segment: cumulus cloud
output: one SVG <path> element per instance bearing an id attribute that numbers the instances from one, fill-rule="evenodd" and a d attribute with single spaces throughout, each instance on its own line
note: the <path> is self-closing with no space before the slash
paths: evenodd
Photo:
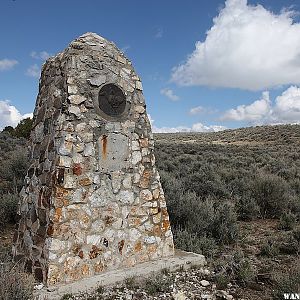
<path id="1" fill-rule="evenodd" d="M 30 54 L 31 57 L 35 59 L 41 60 L 45 60 L 49 58 L 51 56 L 48 52 L 44 51 L 38 52 L 34 51 L 33 50 Z"/>
<path id="2" fill-rule="evenodd" d="M 224 7 L 214 19 L 212 28 L 207 32 L 205 40 L 196 42 L 195 49 L 188 57 L 186 61 L 172 70 L 171 80 L 180 85 L 200 85 L 218 87 L 240 88 L 250 90 L 260 90 L 286 84 L 300 84 L 300 23 L 296 23 L 293 19 L 295 12 L 283 10 L 278 14 L 273 13 L 260 5 L 248 5 L 246 0 L 227 0 Z"/>
<path id="3" fill-rule="evenodd" d="M 268 91 L 262 93 L 262 95 L 261 99 L 255 101 L 249 105 L 239 105 L 237 108 L 226 111 L 222 118 L 220 119 L 224 120 L 247 121 L 260 121 L 264 118 L 268 117 L 270 115 L 271 111 L 271 103 Z"/>
<path id="4" fill-rule="evenodd" d="M 161 89 L 160 92 L 160 93 L 168 98 L 173 101 L 175 101 L 179 100 L 179 97 L 178 96 L 174 94 L 173 90 L 169 88 L 163 88 L 165 89 Z"/>
<path id="5" fill-rule="evenodd" d="M 10 70 L 11 69 L 17 64 L 18 64 L 18 61 L 16 60 L 7 59 L 4 59 L 0 60 L 0 71 Z"/>
<path id="6" fill-rule="evenodd" d="M 264 124 L 277 124 L 300 123 L 300 89 L 296 86 L 291 86 L 286 90 L 273 101 L 269 98 L 269 92 L 263 92 L 261 99 L 255 101 L 249 105 L 241 105 L 233 109 L 226 111 L 221 118 L 224 122 L 225 120 L 238 121 L 247 121 L 251 124 L 257 125 Z"/>
<path id="7" fill-rule="evenodd" d="M 32 118 L 32 113 L 22 115 L 16 107 L 10 104 L 11 103 L 7 100 L 0 100 L 0 130 L 1 130 L 6 126 L 11 126 L 15 127 L 22 119 L 30 117 Z"/>
<path id="8" fill-rule="evenodd" d="M 34 77 L 38 78 L 40 75 L 40 69 L 37 64 L 33 64 L 35 65 L 32 65 L 27 69 L 26 74 L 28 76 Z"/>
<path id="9" fill-rule="evenodd" d="M 154 121 L 150 115 L 148 114 L 149 119 L 154 133 L 168 133 L 187 132 L 214 132 L 221 131 L 227 129 L 225 126 L 215 125 L 211 125 L 207 126 L 199 122 L 194 124 L 190 127 L 186 126 L 166 127 L 159 127 L 155 126 Z"/>

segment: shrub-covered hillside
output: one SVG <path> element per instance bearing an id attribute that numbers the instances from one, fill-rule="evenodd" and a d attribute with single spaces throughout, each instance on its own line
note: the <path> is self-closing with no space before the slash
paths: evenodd
<path id="1" fill-rule="evenodd" d="M 290 281 L 288 275 L 293 267 L 299 269 L 300 265 L 295 260 L 300 252 L 300 125 L 282 125 L 280 126 L 268 126 L 231 130 L 215 133 L 198 133 L 156 134 L 156 158 L 167 201 L 176 244 L 179 248 L 202 253 L 211 258 L 217 275 L 217 281 L 220 285 L 233 281 L 241 286 L 248 287 L 258 283 L 263 285 L 255 288 L 263 289 L 265 296 L 259 291 L 257 298 L 252 295 L 249 299 L 270 299 L 270 294 L 279 293 L 278 299 L 283 298 L 279 281 L 287 289 L 300 291 L 300 271 L 295 273 Z"/>

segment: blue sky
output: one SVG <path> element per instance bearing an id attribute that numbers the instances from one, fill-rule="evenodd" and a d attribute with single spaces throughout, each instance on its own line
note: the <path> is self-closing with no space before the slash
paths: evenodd
<path id="1" fill-rule="evenodd" d="M 88 31 L 94 32 L 116 43 L 126 54 L 142 79 L 147 108 L 153 122 L 154 131 L 214 131 L 224 128 L 234 128 L 262 124 L 291 123 L 300 122 L 300 30 L 299 19 L 300 5 L 299 1 L 281 0 L 226 0 L 179 1 L 173 0 L 132 1 L 60 0 L 2 0 L 0 4 L 1 17 L 0 22 L 1 42 L 0 53 L 0 128 L 9 125 L 15 125 L 20 119 L 33 111 L 38 88 L 38 76 L 42 63 L 48 55 L 54 55 L 64 49 L 75 38 Z"/>

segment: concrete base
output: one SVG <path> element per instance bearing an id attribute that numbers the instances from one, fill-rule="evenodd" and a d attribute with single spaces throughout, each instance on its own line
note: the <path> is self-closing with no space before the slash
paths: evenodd
<path id="1" fill-rule="evenodd" d="M 205 265 L 206 261 L 203 255 L 183 251 L 179 250 L 175 250 L 175 256 L 143 263 L 130 268 L 118 269 L 118 270 L 106 272 L 99 275 L 80 280 L 69 284 L 59 285 L 49 288 L 44 288 L 36 292 L 35 299 L 44 300 L 59 300 L 65 294 L 75 294 L 87 291 L 91 291 L 99 286 L 103 286 L 114 285 L 115 283 L 123 281 L 127 278 L 132 277 L 145 278 L 166 268 L 172 272 L 181 268 L 188 269 L 194 266 L 200 267 Z"/>

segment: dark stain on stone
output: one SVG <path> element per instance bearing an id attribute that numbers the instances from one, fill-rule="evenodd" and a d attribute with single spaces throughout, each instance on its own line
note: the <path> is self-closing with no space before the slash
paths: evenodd
<path id="1" fill-rule="evenodd" d="M 120 254 L 122 255 L 122 251 L 124 246 L 125 241 L 123 240 L 121 240 L 118 244 L 118 249 Z"/>
<path id="2" fill-rule="evenodd" d="M 84 256 L 82 249 L 81 251 L 79 251 L 78 255 L 82 260 Z"/>
<path id="3" fill-rule="evenodd" d="M 103 240 L 103 245 L 106 247 L 108 247 L 108 241 L 105 237 Z"/>
<path id="4" fill-rule="evenodd" d="M 61 185 L 64 183 L 64 168 L 59 168 L 57 171 L 57 178 L 56 176 L 57 180 L 57 183 Z"/>
<path id="5" fill-rule="evenodd" d="M 103 135 L 102 138 L 102 155 L 104 159 L 106 159 L 107 153 L 107 135 Z"/>

